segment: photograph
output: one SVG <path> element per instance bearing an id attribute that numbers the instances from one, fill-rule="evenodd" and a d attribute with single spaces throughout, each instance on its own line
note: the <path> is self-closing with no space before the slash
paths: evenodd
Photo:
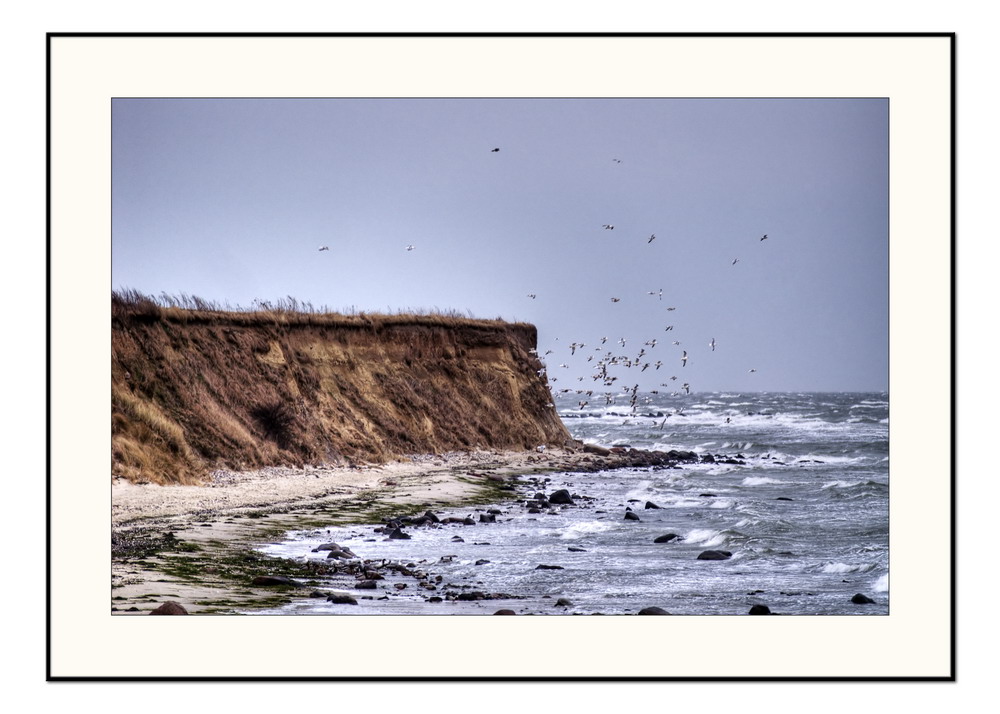
<path id="1" fill-rule="evenodd" d="M 47 487 L 47 675 L 48 679 L 568 680 L 947 680 L 954 677 L 954 37 L 949 35 L 277 34 L 48 35 L 50 442 Z M 456 643 L 439 657 L 385 657 L 402 641 Z M 332 638 L 351 645 L 332 668 L 324 654 Z M 735 642 L 753 646 L 755 656 L 717 656 Z M 260 644 L 294 653 L 285 659 L 253 654 Z M 195 615 L 165 622 L 145 615 Z M 660 656 L 667 641 L 683 656 Z"/>
<path id="2" fill-rule="evenodd" d="M 889 614 L 888 103 L 885 99 L 115 99 L 112 103 L 112 611 L 118 614 L 437 615 L 509 614 L 880 615 Z"/>

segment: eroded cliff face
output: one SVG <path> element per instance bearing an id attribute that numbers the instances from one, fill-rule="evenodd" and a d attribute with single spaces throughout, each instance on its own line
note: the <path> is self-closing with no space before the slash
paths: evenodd
<path id="1" fill-rule="evenodd" d="M 215 468 L 246 469 L 272 465 L 379 463 L 410 454 L 479 449 L 530 449 L 542 444 L 563 446 L 571 440 L 553 407 L 537 358 L 528 351 L 536 346 L 536 329 L 530 325 L 437 316 L 352 316 L 288 313 L 238 313 L 112 304 L 112 475 L 156 483 L 197 483 Z"/>

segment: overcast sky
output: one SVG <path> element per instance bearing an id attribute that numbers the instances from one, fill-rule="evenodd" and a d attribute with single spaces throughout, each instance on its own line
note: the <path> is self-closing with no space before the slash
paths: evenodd
<path id="1" fill-rule="evenodd" d="M 617 368 L 618 385 L 637 383 L 646 390 L 687 380 L 693 391 L 879 391 L 888 389 L 888 106 L 886 100 L 538 100 L 118 100 L 113 101 L 113 289 L 182 293 L 239 305 L 289 296 L 336 310 L 450 309 L 536 324 L 553 388 L 604 388 L 590 379 L 595 361 L 608 351 L 652 364 L 647 370 Z M 570 343 L 586 344 L 571 356 Z"/>

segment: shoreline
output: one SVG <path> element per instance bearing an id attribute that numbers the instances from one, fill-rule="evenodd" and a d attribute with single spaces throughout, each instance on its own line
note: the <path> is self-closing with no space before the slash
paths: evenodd
<path id="1" fill-rule="evenodd" d="M 548 449 L 541 453 L 485 451 L 413 456 L 390 464 L 334 468 L 318 467 L 294 468 L 274 467 L 248 472 L 217 471 L 203 486 L 138 485 L 118 480 L 112 484 L 112 571 L 111 604 L 113 614 L 147 614 L 166 602 L 179 602 L 189 613 L 218 614 L 272 607 L 304 595 L 292 585 L 254 586 L 253 577 L 275 576 L 308 580 L 323 575 L 310 565 L 254 554 L 254 546 L 275 540 L 288 531 L 352 523 L 381 523 L 386 516 L 404 512 L 479 504 L 515 498 L 514 484 L 520 477 L 567 471 L 596 471 L 669 461 L 667 454 L 622 449 L 610 450 L 581 445 L 580 450 Z"/>

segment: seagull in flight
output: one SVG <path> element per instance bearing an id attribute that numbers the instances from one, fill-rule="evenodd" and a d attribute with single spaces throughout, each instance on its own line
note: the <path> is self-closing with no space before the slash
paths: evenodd
<path id="1" fill-rule="evenodd" d="M 655 234 L 651 234 L 647 242 L 647 244 L 648 244 L 654 241 L 656 238 Z"/>
<path id="2" fill-rule="evenodd" d="M 682 367 L 686 367 L 686 362 L 688 358 L 687 356 L 687 352 L 683 351 L 682 357 L 681 359 L 682 363 Z"/>
<path id="3" fill-rule="evenodd" d="M 676 307 L 669 307 L 668 306 L 667 311 L 672 311 L 676 310 Z"/>
<path id="4" fill-rule="evenodd" d="M 754 368 L 752 368 L 748 370 L 748 373 L 755 373 L 757 370 Z"/>
<path id="5" fill-rule="evenodd" d="M 408 245 L 404 248 L 409 252 L 410 251 L 412 251 L 415 249 L 415 246 L 411 244 L 412 245 Z"/>
<path id="6" fill-rule="evenodd" d="M 620 301 L 620 298 L 616 297 L 612 297 L 611 300 L 614 303 L 616 303 Z"/>
<path id="7" fill-rule="evenodd" d="M 733 262 L 732 260 L 732 265 L 735 265 L 738 261 L 739 263 L 739 258 L 737 257 L 738 258 L 734 258 Z"/>
<path id="8" fill-rule="evenodd" d="M 710 348 L 711 346 L 712 351 L 715 351 L 715 346 L 716 342 L 714 336 L 709 344 Z"/>
<path id="9" fill-rule="evenodd" d="M 529 297 L 531 299 L 536 299 L 537 295 L 535 294 L 528 294 L 527 297 Z"/>
<path id="10" fill-rule="evenodd" d="M 329 251 L 329 247 L 327 246 L 321 246 L 317 249 L 321 252 L 324 251 Z"/>
<path id="11" fill-rule="evenodd" d="M 766 235 L 765 233 L 760 239 L 760 241 L 766 240 L 768 237 L 767 233 Z"/>
<path id="12" fill-rule="evenodd" d="M 499 147 L 494 147 L 496 148 L 491 149 L 491 153 L 495 153 L 500 151 Z"/>
<path id="13" fill-rule="evenodd" d="M 602 228 L 603 227 L 606 230 L 612 230 L 614 229 L 614 225 L 612 224 L 603 224 Z"/>
<path id="14" fill-rule="evenodd" d="M 673 330 L 674 326 L 672 325 L 670 325 L 665 328 L 665 331 L 669 331 Z"/>
<path id="15" fill-rule="evenodd" d="M 616 163 L 622 163 L 622 160 L 618 158 L 613 158 L 612 161 Z"/>

